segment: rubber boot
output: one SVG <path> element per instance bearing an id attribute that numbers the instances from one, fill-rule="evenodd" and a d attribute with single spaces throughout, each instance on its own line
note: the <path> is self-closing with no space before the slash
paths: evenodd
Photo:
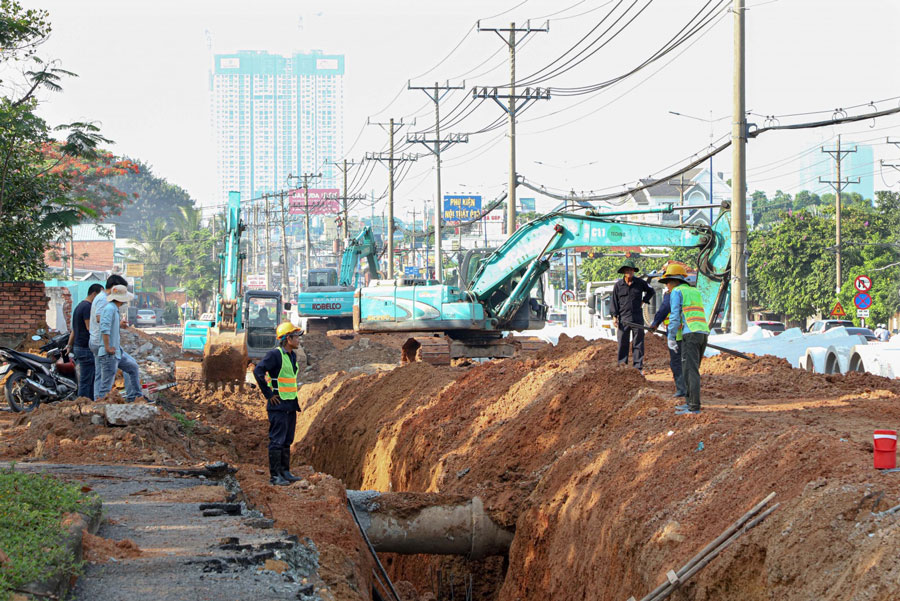
<path id="1" fill-rule="evenodd" d="M 286 448 L 281 450 L 280 460 L 281 458 L 281 474 L 282 478 L 290 483 L 299 481 L 302 479 L 296 477 L 289 471 L 290 463 L 290 448 Z"/>
<path id="2" fill-rule="evenodd" d="M 270 483 L 277 486 L 286 486 L 290 484 L 282 475 L 281 470 L 281 455 L 282 451 L 280 449 L 276 450 L 269 449 Z"/>

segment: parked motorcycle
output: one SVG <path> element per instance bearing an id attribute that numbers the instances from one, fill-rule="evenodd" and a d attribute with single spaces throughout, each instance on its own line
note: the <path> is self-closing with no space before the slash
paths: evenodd
<path id="1" fill-rule="evenodd" d="M 39 348 L 46 356 L 22 352 L 5 347 L 0 347 L 0 356 L 6 363 L 0 367 L 0 379 L 6 377 L 5 395 L 12 412 L 31 412 L 42 403 L 74 399 L 77 395 L 77 386 L 74 365 L 66 349 L 68 334 L 60 334 Z M 33 339 L 40 340 L 39 335 Z"/>

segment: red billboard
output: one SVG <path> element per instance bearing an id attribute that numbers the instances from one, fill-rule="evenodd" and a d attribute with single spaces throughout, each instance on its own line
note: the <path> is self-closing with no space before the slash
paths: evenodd
<path id="1" fill-rule="evenodd" d="M 334 215 L 338 213 L 340 209 L 340 203 L 339 201 L 340 193 L 338 189 L 311 189 L 308 190 L 308 209 L 310 215 Z M 289 213 L 293 215 L 304 215 L 306 211 L 307 202 L 305 189 L 300 188 L 289 191 Z"/>

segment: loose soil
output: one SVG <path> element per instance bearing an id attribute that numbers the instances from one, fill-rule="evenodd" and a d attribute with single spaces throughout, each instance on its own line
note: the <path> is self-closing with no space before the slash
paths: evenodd
<path id="1" fill-rule="evenodd" d="M 290 532 L 316 541 L 323 577 L 339 599 L 370 599 L 373 563 L 346 507 L 345 488 L 480 496 L 494 521 L 517 531 L 508 557 L 473 562 L 460 558 L 381 556 L 404 599 L 431 600 L 440 571 L 444 596 L 449 579 L 460 597 L 465 576 L 472 575 L 475 599 L 511 601 L 642 598 L 771 490 L 780 506 L 764 523 L 747 533 L 671 598 L 686 601 L 727 600 L 900 599 L 900 556 L 887 550 L 900 545 L 900 515 L 879 513 L 900 503 L 900 474 L 876 472 L 872 466 L 872 430 L 896 427 L 900 421 L 900 382 L 864 374 L 820 375 L 801 371 L 774 357 L 740 358 L 721 354 L 703 362 L 703 414 L 676 417 L 667 348 L 663 339 L 647 335 L 644 373 L 617 365 L 614 342 L 561 338 L 560 343 L 516 358 L 440 368 L 419 362 L 398 366 L 404 335 L 362 336 L 347 331 L 304 336 L 311 367 L 303 373 L 292 472 L 305 480 L 288 488 L 268 485 L 265 404 L 258 389 L 208 391 L 199 383 L 183 382 L 161 393 L 162 416 L 147 425 L 116 428 L 92 425 L 93 404 L 78 401 L 41 407 L 35 413 L 0 419 L 0 458 L 85 463 L 149 463 L 187 466 L 221 459 L 234 465 L 248 501 Z M 192 502 L 221 494 L 199 487 L 179 492 Z"/>
<path id="2" fill-rule="evenodd" d="M 82 547 L 84 560 L 88 562 L 97 563 L 105 563 L 111 560 L 120 560 L 140 557 L 145 554 L 133 541 L 126 539 L 117 541 L 100 537 L 83 530 Z"/>

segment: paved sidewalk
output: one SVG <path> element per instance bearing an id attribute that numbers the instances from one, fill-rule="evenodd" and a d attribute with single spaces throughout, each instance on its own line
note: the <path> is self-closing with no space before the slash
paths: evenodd
<path id="1" fill-rule="evenodd" d="M 93 489 L 102 498 L 104 519 L 97 536 L 115 540 L 130 539 L 142 550 L 142 557 L 88 564 L 74 591 L 74 599 L 84 601 L 180 601 L 185 600 L 212 601 L 300 599 L 310 601 L 321 598 L 315 593 L 322 584 L 317 575 L 317 553 L 311 543 L 299 543 L 283 531 L 269 528 L 271 521 L 249 515 L 214 515 L 205 517 L 199 502 L 184 502 L 177 499 L 196 496 L 198 486 L 217 484 L 200 490 L 215 497 L 220 488 L 222 502 L 229 496 L 225 486 L 196 476 L 180 477 L 145 467 L 16 463 L 16 470 L 48 473 L 68 481 L 79 482 Z M 289 568 L 283 573 L 262 569 L 267 559 Z M 207 513 L 237 510 L 233 505 L 226 504 Z"/>

